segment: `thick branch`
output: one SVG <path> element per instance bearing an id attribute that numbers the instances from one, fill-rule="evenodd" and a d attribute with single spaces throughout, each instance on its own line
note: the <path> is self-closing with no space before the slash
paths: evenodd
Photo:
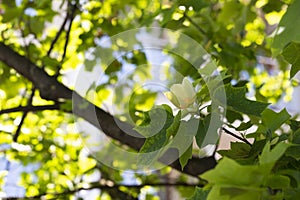
<path id="1" fill-rule="evenodd" d="M 71 90 L 61 83 L 57 81 L 57 79 L 48 75 L 45 71 L 37 66 L 25 57 L 20 55 L 4 44 L 5 43 L 0 42 L 0 60 L 15 70 L 33 83 L 39 90 L 42 98 L 49 100 L 59 101 L 66 100 L 73 100 L 73 113 L 79 117 L 84 119 L 96 127 L 102 130 L 107 135 L 112 138 L 121 142 L 136 150 L 140 149 L 144 142 L 144 139 L 139 137 L 134 137 L 126 133 L 124 130 L 128 130 L 131 134 L 140 135 L 132 129 L 133 127 L 126 123 L 120 121 L 85 99 L 76 92 Z M 184 172 L 191 175 L 196 176 L 212 168 L 216 165 L 215 159 L 210 157 L 202 159 L 194 158 L 190 160 L 184 169 Z M 178 160 L 169 165 L 181 172 L 181 168 Z M 206 159 L 209 159 L 215 162 L 206 163 Z"/>
<path id="2" fill-rule="evenodd" d="M 101 184 L 98 182 L 94 182 L 96 183 L 90 183 L 91 186 L 89 187 L 82 187 L 72 190 L 68 190 L 61 193 L 52 193 L 54 194 L 48 193 L 40 194 L 40 195 L 32 197 L 27 197 L 30 198 L 40 198 L 48 194 L 49 196 L 49 194 L 57 197 L 63 195 L 68 195 L 73 194 L 82 190 L 86 190 L 99 189 L 109 192 L 111 190 L 118 189 L 121 187 L 131 188 L 140 189 L 146 186 L 157 187 L 171 187 L 169 186 L 177 187 L 181 186 L 182 187 L 188 187 L 203 186 L 198 184 L 180 183 L 151 183 L 135 185 L 122 185 L 118 184 L 110 185 Z M 118 190 L 117 194 L 122 191 Z M 123 193 L 123 195 L 127 195 L 129 194 Z M 119 196 L 118 196 L 119 198 L 121 197 Z"/>

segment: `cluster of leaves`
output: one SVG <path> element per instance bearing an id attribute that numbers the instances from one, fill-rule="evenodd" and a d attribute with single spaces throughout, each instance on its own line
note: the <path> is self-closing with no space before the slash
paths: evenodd
<path id="1" fill-rule="evenodd" d="M 205 82 L 197 94 L 196 107 L 196 111 L 201 110 L 201 103 L 208 100 L 200 97 L 204 94 L 208 94 L 208 87 L 212 101 L 211 105 L 217 100 L 222 100 L 222 95 L 219 94 L 220 87 L 224 87 L 226 94 L 226 105 L 224 108 L 226 115 L 225 124 L 236 131 L 251 132 L 253 133 L 236 137 L 244 142 L 231 142 L 231 149 L 217 151 L 222 157 L 216 168 L 203 174 L 200 177 L 209 182 L 204 188 L 197 188 L 194 195 L 191 199 L 296 199 L 299 194 L 299 143 L 298 139 L 300 130 L 298 126 L 299 122 L 292 119 L 285 109 L 278 113 L 266 108 L 268 104 L 256 101 L 252 101 L 245 98 L 246 90 L 245 82 L 242 81 L 233 86 L 230 84 L 232 78 L 222 74 L 222 86 L 218 86 L 214 79 Z M 207 135 L 211 136 L 217 133 L 217 127 L 211 132 L 207 131 L 210 124 L 211 116 L 214 111 L 210 108 L 207 115 L 200 112 L 192 113 L 188 120 L 182 118 L 180 110 L 177 115 L 173 114 L 170 109 L 165 106 L 158 108 L 165 111 L 169 116 L 166 120 L 164 126 L 157 135 L 147 138 L 145 143 L 140 152 L 152 152 L 149 157 L 142 157 L 147 161 L 157 159 L 157 150 L 161 148 L 160 156 L 166 151 L 163 147 L 170 148 L 172 141 L 176 134 L 185 134 L 184 137 L 187 142 L 187 148 L 183 152 L 179 145 L 177 146 L 180 158 L 180 163 L 183 169 L 190 158 L 192 158 L 193 150 L 193 138 L 194 136 L 199 149 L 203 148 L 203 141 Z M 287 11 L 280 22 L 277 31 L 284 31 L 277 34 L 271 44 L 273 55 L 281 54 L 285 60 L 292 64 L 289 77 L 293 78 L 298 71 L 297 56 L 299 52 L 297 45 L 299 38 L 297 31 L 293 26 L 298 23 L 299 16 L 296 13 L 296 7 L 300 5 L 298 0 L 288 7 Z M 157 129 L 158 121 L 162 118 L 152 116 L 154 111 L 156 114 L 158 107 L 150 111 L 150 121 L 147 117 L 146 121 L 150 122 L 146 127 L 140 126 L 136 129 L 144 135 L 149 135 L 152 131 Z M 259 99 L 266 100 L 266 94 L 263 99 L 260 92 L 255 96 Z M 242 122 L 237 128 L 232 124 L 237 120 Z M 229 17 L 223 17 L 228 24 L 230 18 L 234 16 L 231 12 Z M 218 126 L 219 117 L 214 120 L 214 125 Z M 248 41 L 244 40 L 241 45 L 248 46 Z M 194 79 L 194 83 L 201 83 L 201 79 Z M 224 59 L 220 58 L 220 65 L 228 65 L 223 63 Z M 248 142 L 246 138 L 253 138 L 253 143 Z M 239 3 L 230 2 L 231 7 Z M 246 114 L 250 120 L 244 121 Z M 257 38 L 255 41 L 258 45 L 260 43 Z M 225 132 L 233 134 L 225 128 Z M 235 65 L 230 64 L 230 69 Z M 194 119 L 198 122 L 195 126 Z M 179 130 L 182 125 L 183 131 Z M 215 88 L 211 88 L 214 83 Z M 262 91 L 260 87 L 258 92 Z M 256 127 L 255 133 L 253 127 Z"/>
<path id="2" fill-rule="evenodd" d="M 196 188 L 192 199 L 296 199 L 300 192 L 300 122 L 290 116 L 285 109 L 277 113 L 266 107 L 282 97 L 282 89 L 287 94 L 291 93 L 291 80 L 300 69 L 300 36 L 297 29 L 300 25 L 300 17 L 298 13 L 300 1 L 296 0 L 269 1 L 253 0 L 190 0 L 162 1 L 154 0 L 134 1 L 130 0 L 120 1 L 111 0 L 99 1 L 76 1 L 24 0 L 20 1 L 2 0 L 0 6 L 0 41 L 38 66 L 60 82 L 73 87 L 66 79 L 65 72 L 85 66 L 85 71 L 91 72 L 100 65 L 103 69 L 103 79 L 101 83 L 93 82 L 84 96 L 98 106 L 104 106 L 103 102 L 108 99 L 120 110 L 119 115 L 127 120 L 131 118 L 136 130 L 147 138 L 140 151 L 145 156 L 138 157 L 138 164 L 149 165 L 163 157 L 170 147 L 177 150 L 182 171 L 187 166 L 193 155 L 199 153 L 208 144 L 218 145 L 219 133 L 224 132 L 232 135 L 241 141 L 231 143 L 231 149 L 217 151 L 222 157 L 215 168 L 201 175 L 205 186 Z M 23 173 L 20 184 L 26 188 L 26 197 L 32 197 L 63 198 L 72 197 L 81 189 L 101 188 L 101 197 L 116 199 L 135 199 L 146 189 L 143 185 L 155 185 L 161 178 L 160 173 L 149 175 L 135 173 L 135 179 L 142 183 L 134 187 L 125 186 L 121 172 L 99 165 L 96 160 L 84 149 L 79 135 L 74 132 L 74 118 L 65 111 L 70 112 L 71 105 L 70 101 L 61 102 L 42 99 L 36 85 L 26 79 L 1 60 L 0 67 L 0 114 L 0 144 L 9 146 L 0 152 L 10 162 L 19 162 L 23 165 L 37 166 L 33 173 Z M 179 108 L 174 110 L 168 105 L 154 106 L 157 93 L 139 88 L 135 80 L 146 80 L 152 76 L 145 52 L 136 50 L 127 53 L 128 45 L 142 45 L 131 36 L 127 41 L 120 40 L 108 47 L 98 45 L 101 41 L 121 32 L 138 27 L 154 25 L 184 33 L 201 44 L 207 52 L 211 54 L 220 72 L 216 75 L 207 68 L 196 69 L 190 64 L 199 58 L 187 60 L 172 54 L 173 61 L 172 66 L 176 72 L 169 70 L 165 75 L 169 85 L 179 82 L 183 79 L 175 74 L 180 74 L 192 82 L 195 91 L 183 107 L 181 99 L 171 101 Z M 275 56 L 281 71 L 274 80 L 269 73 L 257 73 L 258 56 L 270 57 Z M 24 111 L 25 107 L 40 106 L 54 106 L 49 110 L 34 110 Z M 0 185 L 5 185 L 5 178 L 9 170 L 9 165 L 6 170 L 0 171 Z M 251 100 L 246 97 L 248 90 L 254 90 L 256 100 Z M 190 47 L 188 43 L 182 43 L 181 52 L 188 52 Z M 155 199 L 157 194 L 147 191 L 146 199 Z M 250 81 L 240 80 L 241 73 L 247 73 Z M 189 196 L 183 186 L 177 188 L 184 196 Z M 126 92 L 130 88 L 135 88 L 136 93 L 130 96 Z M 96 182 L 90 181 L 91 177 L 97 178 L 97 173 L 101 174 Z M 188 182 L 186 176 L 182 175 L 178 180 Z M 276 67 L 263 63 L 266 70 Z M 164 176 L 170 169 L 164 169 L 159 172 Z M 119 77 L 128 70 L 124 81 Z M 100 55 L 108 61 L 106 62 L 96 57 Z M 128 109 L 130 114 L 121 114 Z M 113 90 L 115 98 L 110 98 Z M 234 132 L 242 132 L 240 137 Z M 176 141 L 178 137 L 185 140 Z M 130 65 L 130 70 L 126 69 Z"/>
<path id="3" fill-rule="evenodd" d="M 231 142 L 231 150 L 220 150 L 219 152 L 223 157 L 215 169 L 205 173 L 200 177 L 208 181 L 208 185 L 204 188 L 197 191 L 194 196 L 195 199 L 285 199 L 296 199 L 299 194 L 299 142 L 297 138 L 299 138 L 299 122 L 291 120 L 285 109 L 278 113 L 267 109 L 262 113 L 262 122 L 258 127 L 258 131 L 247 137 L 255 137 L 255 142 L 251 145 L 241 142 Z M 291 130 L 280 135 L 276 134 L 276 130 L 283 125 L 283 123 L 289 124 Z"/>

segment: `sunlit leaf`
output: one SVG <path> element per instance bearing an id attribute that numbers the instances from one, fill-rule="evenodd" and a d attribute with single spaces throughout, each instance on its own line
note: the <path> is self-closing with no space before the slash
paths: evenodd
<path id="1" fill-rule="evenodd" d="M 277 56 L 287 44 L 293 41 L 296 42 L 300 42 L 300 38 L 298 29 L 294 27 L 296 27 L 300 26 L 300 17 L 298 11 L 299 5 L 300 7 L 300 2 L 296 0 L 289 6 L 285 14 L 282 18 L 278 26 L 277 30 L 276 35 L 272 44 L 272 49 L 273 55 Z"/>
<path id="2" fill-rule="evenodd" d="M 250 115 L 259 116 L 260 116 L 263 111 L 263 110 L 270 104 L 261 102 L 255 101 L 250 100 L 246 98 L 246 87 L 234 87 L 230 85 L 232 84 L 227 84 L 226 86 L 225 84 L 226 98 L 226 105 L 227 109 L 239 112 Z M 223 102 L 222 98 L 223 100 L 222 93 L 217 90 L 222 90 L 217 88 L 214 95 L 214 99 L 215 98 L 221 102 Z"/>
<path id="3" fill-rule="evenodd" d="M 290 72 L 290 78 L 293 78 L 295 75 L 300 69 L 300 55 L 299 57 L 300 51 L 300 45 L 299 43 L 291 42 L 284 48 L 282 54 L 286 61 L 287 61 L 291 64 L 292 64 Z"/>

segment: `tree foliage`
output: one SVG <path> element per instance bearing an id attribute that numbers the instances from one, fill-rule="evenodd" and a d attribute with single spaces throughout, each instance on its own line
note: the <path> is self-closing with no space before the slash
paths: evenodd
<path id="1" fill-rule="evenodd" d="M 279 110 L 273 109 L 277 102 L 290 100 L 293 87 L 298 85 L 296 75 L 300 68 L 300 37 L 298 33 L 300 25 L 298 10 L 300 1 L 296 0 L 267 1 L 257 0 L 170 0 L 166 1 L 148 0 L 139 1 L 49 0 L 0 0 L 0 103 L 0 154 L 4 161 L 0 173 L 1 196 L 14 197 L 19 195 L 8 193 L 9 174 L 13 173 L 12 164 L 17 163 L 25 169 L 16 180 L 16 184 L 25 188 L 24 198 L 69 199 L 87 197 L 90 192 L 97 199 L 157 199 L 159 192 L 173 188 L 185 199 L 296 199 L 300 193 L 300 121 L 285 109 Z M 229 135 L 234 138 L 229 149 L 219 149 L 222 135 Z M 174 171 L 178 172 L 174 180 L 169 177 Z"/>

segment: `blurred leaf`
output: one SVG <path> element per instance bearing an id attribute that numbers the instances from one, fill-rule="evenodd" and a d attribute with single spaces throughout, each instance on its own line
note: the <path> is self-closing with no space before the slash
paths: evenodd
<path id="1" fill-rule="evenodd" d="M 11 8 L 7 8 L 2 16 L 3 17 L 2 22 L 5 22 L 3 23 L 11 21 L 14 19 L 19 17 L 22 12 L 21 8 L 15 7 Z"/>
<path id="2" fill-rule="evenodd" d="M 293 78 L 295 75 L 300 69 L 300 43 L 291 42 L 284 48 L 282 54 L 286 61 L 287 61 L 292 65 L 291 67 L 290 74 L 290 78 Z"/>
<path id="3" fill-rule="evenodd" d="M 204 190 L 203 188 L 197 187 L 196 186 L 195 191 L 192 197 L 191 197 L 186 200 L 206 200 L 209 192 L 209 190 Z"/>
<path id="4" fill-rule="evenodd" d="M 114 60 L 105 70 L 105 74 L 110 74 L 121 70 L 122 65 L 118 60 Z"/>
<path id="5" fill-rule="evenodd" d="M 267 178 L 266 185 L 273 189 L 279 189 L 288 188 L 290 184 L 290 180 L 287 176 L 277 175 L 272 175 Z"/>
<path id="6" fill-rule="evenodd" d="M 224 156 L 237 160 L 237 159 L 248 158 L 250 155 L 251 146 L 245 143 L 239 142 L 231 142 L 230 149 L 228 150 L 219 150 L 218 153 L 219 153 L 223 156 Z"/>
<path id="7" fill-rule="evenodd" d="M 282 18 L 278 26 L 277 31 L 272 44 L 272 52 L 274 56 L 277 56 L 287 44 L 293 41 L 294 42 L 300 42 L 300 37 L 299 32 L 297 28 L 294 27 L 300 27 L 300 17 L 299 13 L 300 1 L 296 0 L 288 7 L 288 8 L 285 14 Z"/>
<path id="8" fill-rule="evenodd" d="M 293 146 L 289 148 L 288 149 L 286 152 L 286 156 L 289 156 L 297 160 L 298 162 L 300 159 L 300 145 L 296 146 Z"/>
<path id="9" fill-rule="evenodd" d="M 251 121 L 247 121 L 249 122 L 243 122 L 239 125 L 240 126 L 235 129 L 238 131 L 243 131 L 248 129 L 253 125 Z"/>
<path id="10" fill-rule="evenodd" d="M 271 170 L 280 157 L 283 156 L 283 155 L 288 148 L 289 147 L 292 145 L 287 143 L 282 142 L 278 144 L 271 150 L 270 147 L 270 143 L 266 143 L 265 147 L 264 148 L 260 157 L 259 156 L 259 161 L 261 165 L 267 165 L 266 169 Z"/>
<path id="11" fill-rule="evenodd" d="M 179 6 L 185 6 L 188 10 L 190 6 L 191 7 L 194 8 L 192 9 L 198 12 L 199 11 L 203 8 L 204 8 L 209 5 L 208 3 L 210 2 L 203 0 L 199 1 L 201 0 L 177 0 L 178 7 Z"/>

